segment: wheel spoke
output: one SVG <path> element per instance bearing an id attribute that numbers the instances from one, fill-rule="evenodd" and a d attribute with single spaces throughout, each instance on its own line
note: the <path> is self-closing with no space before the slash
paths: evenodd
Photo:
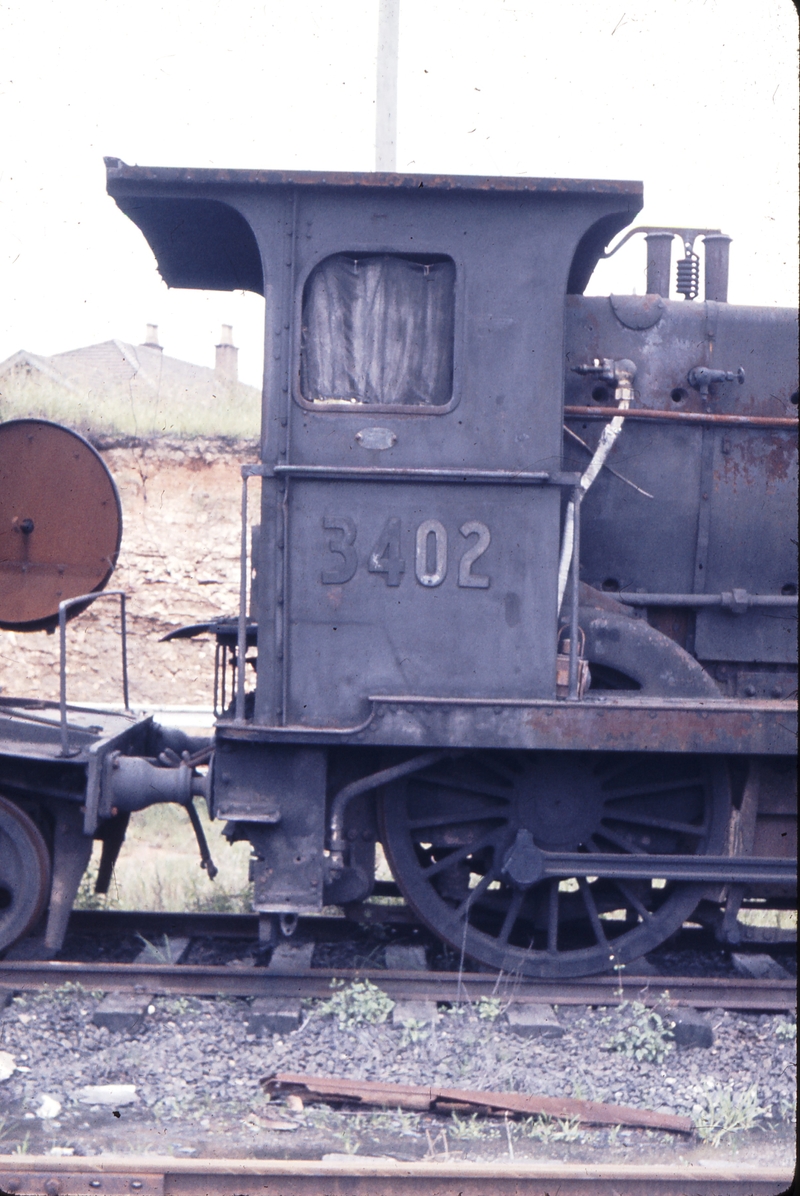
<path id="1" fill-rule="evenodd" d="M 460 819 L 453 814 L 433 815 L 427 818 L 412 819 L 407 824 L 408 830 L 431 829 L 439 828 L 443 826 L 456 827 L 489 820 L 496 820 L 504 816 L 498 811 L 488 811 L 484 813 L 466 814 Z"/>
<path id="2" fill-rule="evenodd" d="M 607 940 L 590 887 L 585 877 L 578 877 L 579 888 L 597 941 L 600 946 L 608 946 Z"/>
<path id="3" fill-rule="evenodd" d="M 448 777 L 432 776 L 427 774 L 420 779 L 427 783 L 438 787 L 456 790 L 476 794 L 480 796 L 493 797 L 508 802 L 512 799 L 513 793 L 510 788 L 494 787 L 491 783 L 473 782 L 455 777 Z"/>
<path id="4" fill-rule="evenodd" d="M 646 797 L 659 795 L 677 790 L 702 786 L 702 779 L 696 776 L 691 778 L 677 778 L 671 781 L 647 783 L 641 783 L 624 788 L 611 790 L 606 797 L 606 804 L 632 797 Z"/>
<path id="5" fill-rule="evenodd" d="M 524 899 L 525 893 L 521 890 L 516 890 L 512 897 L 498 937 L 498 943 L 507 944 L 512 929 L 516 921 Z"/>
<path id="6" fill-rule="evenodd" d="M 627 883 L 618 880 L 614 882 L 629 904 L 633 906 L 645 922 L 653 917 L 652 911 L 648 910 L 644 904 Z"/>
<path id="7" fill-rule="evenodd" d="M 488 888 L 493 881 L 497 879 L 499 874 L 496 870 L 492 869 L 486 874 L 481 879 L 475 887 L 469 891 L 468 897 L 457 907 L 456 912 L 457 917 L 462 918 L 465 913 Z"/>
<path id="8" fill-rule="evenodd" d="M 422 874 L 427 881 L 440 872 L 460 862 L 469 856 L 479 851 L 484 847 L 489 845 L 497 832 L 493 830 L 490 834 L 485 836 L 473 844 L 469 844 L 449 854 L 433 864 L 422 869 Z"/>
<path id="9" fill-rule="evenodd" d="M 479 757 L 481 764 L 496 775 L 507 781 L 512 785 L 518 781 L 522 772 L 515 770 L 509 765 L 491 756 L 483 755 Z"/>
<path id="10" fill-rule="evenodd" d="M 643 848 L 639 847 L 623 836 L 616 833 L 610 830 L 603 825 L 595 834 L 603 837 L 631 854 L 642 855 L 648 854 Z M 600 850 L 596 847 L 595 850 Z"/>
<path id="11" fill-rule="evenodd" d="M 559 879 L 552 879 L 550 885 L 548 900 L 548 918 L 547 949 L 549 953 L 553 954 L 557 952 L 559 902 Z"/>
<path id="12" fill-rule="evenodd" d="M 603 825 L 607 818 L 634 826 L 641 826 L 667 830 L 688 835 L 697 838 L 702 838 L 706 832 L 706 826 L 678 821 L 629 813 L 614 813 L 610 812 L 601 819 Z"/>
<path id="13" fill-rule="evenodd" d="M 623 757 L 621 760 L 615 760 L 611 762 L 604 768 L 598 768 L 594 775 L 600 784 L 605 785 L 614 778 L 630 771 L 634 765 L 630 758 Z"/>

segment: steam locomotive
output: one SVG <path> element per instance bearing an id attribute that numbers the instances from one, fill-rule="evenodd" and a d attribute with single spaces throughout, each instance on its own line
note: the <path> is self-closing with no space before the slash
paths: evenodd
<path id="1" fill-rule="evenodd" d="M 63 665 L 60 705 L 0 697 L 0 947 L 41 928 L 43 952 L 57 952 L 94 837 L 104 842 L 97 889 L 105 891 L 131 813 L 157 801 L 191 804 L 202 795 L 230 841 L 247 840 L 263 945 L 293 931 L 298 915 L 370 898 L 379 842 L 410 909 L 463 958 L 529 977 L 592 974 L 628 963 L 667 940 L 687 919 L 713 924 L 721 941 L 736 942 L 743 906 L 794 906 L 796 885 L 795 731 L 797 592 L 793 536 L 797 470 L 796 313 L 727 304 L 728 238 L 718 230 L 643 228 L 647 259 L 646 295 L 584 296 L 592 271 L 642 207 L 641 183 L 549 179 L 152 169 L 106 159 L 108 192 L 147 238 L 168 286 L 255 291 L 266 299 L 261 463 L 242 467 L 240 610 L 231 618 L 174 630 L 173 638 L 211 635 L 216 642 L 214 739 L 197 741 L 145 719 L 69 707 Z M 67 622 L 107 584 L 117 548 L 113 485 L 90 447 L 69 431 L 24 419 L 0 425 L 0 625 L 20 629 Z M 70 535 L 52 535 L 64 512 L 39 508 L 31 477 L 53 476 L 56 462 L 109 518 L 82 519 Z M 679 245 L 676 299 L 670 297 L 673 244 Z M 256 502 L 261 520 L 249 536 L 248 507 Z M 702 236 L 704 300 L 699 297 Z"/>

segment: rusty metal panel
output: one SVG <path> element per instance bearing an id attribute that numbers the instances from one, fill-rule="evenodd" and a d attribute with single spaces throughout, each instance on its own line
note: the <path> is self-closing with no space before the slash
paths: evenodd
<path id="1" fill-rule="evenodd" d="M 692 752 L 723 755 L 795 756 L 798 706 L 790 700 L 744 703 L 710 699 L 691 703 L 665 699 L 618 698 L 577 702 L 448 700 L 400 695 L 372 699 L 372 710 L 360 725 L 338 730 L 314 729 L 314 742 L 393 745 L 415 747 L 461 747 L 545 750 L 648 752 Z M 220 724 L 219 739 L 273 742 L 309 742 L 309 728 L 294 726 L 283 728 L 256 726 L 240 728 Z"/>
<path id="2" fill-rule="evenodd" d="M 633 591 L 713 593 L 741 588 L 753 593 L 785 593 L 796 581 L 791 541 L 795 524 L 796 484 L 796 313 L 787 309 L 762 309 L 715 303 L 686 303 L 651 297 L 567 297 L 565 396 L 569 429 L 593 448 L 604 425 L 598 414 L 609 406 L 607 389 L 573 372 L 572 365 L 597 357 L 628 357 L 636 363 L 636 408 L 614 447 L 613 468 L 602 471 L 582 508 L 582 578 L 594 586 Z M 723 611 L 705 611 L 697 616 L 696 654 L 703 660 L 790 661 L 796 648 L 796 618 L 793 613 L 753 612 L 740 616 Z M 687 381 L 693 367 L 712 364 L 732 370 L 745 366 L 745 384 L 732 381 L 716 384 L 707 399 Z M 565 443 L 565 468 L 579 468 L 588 462 L 588 452 L 569 437 Z M 650 500 L 622 479 L 654 496 Z M 738 420 L 753 420 L 752 426 L 737 426 Z"/>
<path id="3" fill-rule="evenodd" d="M 105 464 L 88 442 L 70 430 L 44 420 L 20 419 L 0 424 L 0 627 L 30 631 L 56 620 L 60 601 L 104 588 L 115 566 L 122 534 L 121 508 L 117 489 Z"/>

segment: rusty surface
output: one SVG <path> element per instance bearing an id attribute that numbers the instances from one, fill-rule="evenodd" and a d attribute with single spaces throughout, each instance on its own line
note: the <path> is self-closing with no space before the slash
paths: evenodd
<path id="1" fill-rule="evenodd" d="M 713 413 L 689 411 L 673 411 L 639 408 L 626 410 L 625 419 L 638 419 L 722 426 L 768 428 L 794 430 L 798 429 L 798 419 L 791 417 L 717 414 Z M 617 407 L 565 405 L 564 416 L 585 419 L 602 419 L 607 420 L 619 415 Z"/>
<path id="2" fill-rule="evenodd" d="M 116 1196 L 121 1192 L 162 1192 L 167 1196 L 229 1196 L 233 1193 L 266 1193 L 283 1196 L 488 1196 L 587 1196 L 688 1196 L 771 1196 L 787 1189 L 792 1179 L 790 1166 L 754 1166 L 740 1163 L 707 1165 L 673 1164 L 567 1163 L 556 1161 L 466 1161 L 438 1155 L 435 1159 L 408 1162 L 388 1157 L 376 1158 L 362 1157 L 314 1159 L 187 1159 L 149 1154 L 140 1156 L 109 1155 L 78 1159 L 49 1156 L 0 1156 L 0 1190 L 20 1196 Z"/>
<path id="3" fill-rule="evenodd" d="M 252 725 L 240 728 L 220 719 L 218 723 L 218 739 L 272 742 L 336 742 L 405 745 L 415 747 L 501 747 L 522 750 L 569 750 L 640 751 L 644 741 L 648 751 L 746 755 L 795 755 L 797 748 L 797 704 L 790 700 L 673 699 L 630 697 L 575 701 L 446 699 L 436 697 L 399 695 L 374 697 L 371 716 L 358 726 L 332 732 L 326 728 L 294 726 L 280 727 Z"/>
<path id="4" fill-rule="evenodd" d="M 565 193 L 632 196 L 641 199 L 644 186 L 638 181 L 564 179 L 505 176 L 470 176 L 365 172 L 244 170 L 131 166 L 117 158 L 105 157 L 109 194 L 117 194 L 117 182 L 153 183 L 160 187 L 167 185 L 258 187 L 287 185 L 346 187 L 352 186 L 404 190 L 422 188 L 450 191 L 475 191 Z"/>
<path id="5" fill-rule="evenodd" d="M 661 1001 L 663 992 L 669 990 L 671 1004 L 697 1007 L 781 1012 L 797 1008 L 797 987 L 795 979 L 765 981 L 739 977 L 709 978 L 671 976 L 637 977 L 631 964 L 631 973 L 550 980 L 524 980 L 512 974 L 499 978 L 495 972 L 459 973 L 372 969 L 310 969 L 291 976 L 271 973 L 268 968 L 235 969 L 225 966 L 146 964 L 107 964 L 52 961 L 0 961 L 0 991 L 49 990 L 70 982 L 101 991 L 137 991 L 161 995 L 296 997 L 330 997 L 331 983 L 368 979 L 394 999 L 430 1000 L 444 1002 L 478 1001 L 481 997 L 496 996 L 519 1003 L 573 1005 L 615 1005 L 635 999 L 654 1004 Z"/>
<path id="6" fill-rule="evenodd" d="M 352 1080 L 292 1073 L 278 1073 L 262 1080 L 263 1087 L 272 1095 L 295 1093 L 312 1099 L 317 1098 L 333 1103 L 355 1103 L 421 1111 L 460 1108 L 525 1116 L 539 1115 L 575 1119 L 586 1125 L 620 1125 L 663 1130 L 678 1133 L 691 1133 L 693 1121 L 687 1117 L 570 1098 L 558 1098 L 517 1093 L 452 1089 L 440 1087 Z"/>
<path id="7" fill-rule="evenodd" d="M 65 428 L 43 420 L 21 419 L 0 424 L 0 626 L 17 629 L 36 628 L 57 617 L 60 601 L 102 588 L 113 571 L 120 545 L 122 526 L 121 506 L 115 484 L 100 457 L 84 439 Z"/>

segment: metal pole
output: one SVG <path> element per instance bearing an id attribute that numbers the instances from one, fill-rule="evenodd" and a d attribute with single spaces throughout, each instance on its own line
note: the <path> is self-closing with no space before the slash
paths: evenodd
<path id="1" fill-rule="evenodd" d="M 124 705 L 126 711 L 130 710 L 129 697 L 129 688 L 127 654 L 126 604 L 126 595 L 120 592 L 121 645 L 122 657 L 122 674 Z"/>
<path id="2" fill-rule="evenodd" d="M 237 687 L 235 709 L 235 718 L 238 723 L 245 720 L 245 667 L 247 627 L 247 526 L 247 492 L 248 474 L 243 471 L 242 484 L 241 528 L 240 589 L 237 648 Z"/>
<path id="3" fill-rule="evenodd" d="M 380 172 L 392 172 L 396 170 L 397 92 L 399 28 L 399 10 L 400 0 L 378 0 L 378 36 L 377 59 L 375 169 Z"/>
<path id="4" fill-rule="evenodd" d="M 581 496 L 580 487 L 576 487 L 574 494 L 574 510 L 571 601 L 570 624 L 569 681 L 568 696 L 570 700 L 577 700 L 579 696 L 578 666 L 579 658 L 579 604 L 580 590 L 579 571 L 580 549 L 580 518 Z"/>
<path id="5" fill-rule="evenodd" d="M 60 710 L 61 732 L 61 755 L 65 757 L 69 754 L 69 746 L 67 720 L 66 693 L 66 615 L 69 602 L 61 602 L 59 606 L 60 660 Z"/>

